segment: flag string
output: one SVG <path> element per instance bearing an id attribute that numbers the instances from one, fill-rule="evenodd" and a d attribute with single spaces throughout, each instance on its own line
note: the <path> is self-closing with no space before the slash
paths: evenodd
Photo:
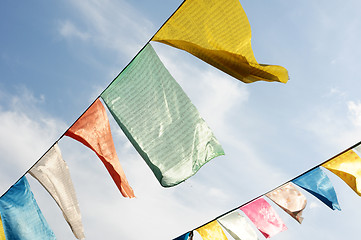
<path id="1" fill-rule="evenodd" d="M 106 90 L 123 72 L 134 60 L 142 51 L 151 41 L 153 38 L 159 31 L 169 20 L 178 10 L 185 2 L 187 0 L 183 0 L 183 1 L 177 8 L 167 19 L 146 43 L 131 60 L 118 74 L 108 85 L 83 112 L 64 132 L 48 149 L 28 170 L 12 185 L 0 196 L 0 198 L 6 194 L 11 188 L 14 184 L 15 184 L 31 170 L 51 149 L 57 143 L 63 138 L 68 130 L 82 117 L 85 113 Z"/>
<path id="2" fill-rule="evenodd" d="M 224 216 L 225 216 L 230 213 L 237 210 L 246 205 L 263 196 L 273 191 L 290 182 L 291 182 L 301 176 L 319 167 L 337 157 L 356 147 L 361 144 L 361 141 L 359 141 L 359 142 L 355 144 L 343 151 L 330 158 L 323 162 L 304 172 L 295 177 L 288 181 L 287 181 L 280 185 L 272 189 L 267 192 L 256 197 L 228 211 L 209 221 L 189 231 L 190 232 L 192 232 Z"/>

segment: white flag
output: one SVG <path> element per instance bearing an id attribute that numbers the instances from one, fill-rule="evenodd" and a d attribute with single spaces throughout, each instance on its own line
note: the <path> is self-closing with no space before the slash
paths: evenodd
<path id="1" fill-rule="evenodd" d="M 48 191 L 63 212 L 64 217 L 68 223 L 77 239 L 85 239 L 79 206 L 78 203 L 68 167 L 64 160 L 62 158 L 60 150 L 57 143 L 56 143 L 29 171 L 30 174 L 39 181 L 42 186 Z"/>
<path id="2" fill-rule="evenodd" d="M 246 218 L 241 215 L 237 212 L 235 211 L 231 213 L 230 213 L 225 216 L 218 219 L 217 220 L 226 230 L 234 239 L 239 240 L 257 240 L 258 238 L 256 233 L 254 230 L 247 221 Z"/>

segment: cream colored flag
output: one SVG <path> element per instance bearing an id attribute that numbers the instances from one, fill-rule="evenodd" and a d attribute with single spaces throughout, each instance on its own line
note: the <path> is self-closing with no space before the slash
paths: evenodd
<path id="1" fill-rule="evenodd" d="M 60 150 L 57 143 L 39 160 L 37 164 L 32 167 L 29 171 L 30 174 L 39 181 L 50 194 L 63 212 L 64 217 L 68 223 L 77 239 L 85 239 L 79 206 L 76 195 L 67 165 L 62 158 Z"/>
<path id="2" fill-rule="evenodd" d="M 236 240 L 258 240 L 257 234 L 247 221 L 245 217 L 244 217 L 239 213 L 235 211 L 231 213 L 230 213 L 225 216 L 218 219 L 217 220 L 232 237 Z"/>
<path id="3" fill-rule="evenodd" d="M 303 219 L 302 216 L 302 212 L 306 206 L 307 202 L 307 201 L 306 197 L 289 182 L 267 194 L 265 195 L 269 198 L 294 218 L 300 223 L 301 223 Z"/>

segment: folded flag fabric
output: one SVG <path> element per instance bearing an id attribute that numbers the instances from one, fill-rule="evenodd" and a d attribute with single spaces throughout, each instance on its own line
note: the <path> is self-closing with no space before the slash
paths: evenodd
<path id="1" fill-rule="evenodd" d="M 172 240 L 190 240 L 190 238 L 192 234 L 193 233 L 189 232 L 185 234 L 183 234 L 183 235 L 178 237 Z"/>
<path id="2" fill-rule="evenodd" d="M 19 239 L 23 240 L 46 239 L 56 239 L 54 233 L 50 228 L 37 204 L 25 175 L 9 189 L 0 199 L 0 209 L 5 235 L 7 240 L 12 240 Z"/>
<path id="3" fill-rule="evenodd" d="M 286 69 L 280 66 L 272 65 L 259 64 L 256 60 L 251 47 L 251 28 L 248 20 L 239 0 L 186 0 L 174 14 L 162 27 L 155 35 L 152 40 L 160 42 L 186 51 L 230 75 L 246 83 L 249 83 L 261 80 L 266 81 L 275 81 L 285 83 L 288 81 L 288 73 Z"/>
<path id="4" fill-rule="evenodd" d="M 196 230 L 201 236 L 203 240 L 227 240 L 227 238 L 221 227 L 217 221 L 215 220 L 200 228 L 196 229 Z"/>
<path id="5" fill-rule="evenodd" d="M 2 222 L 1 217 L 0 215 L 0 240 L 6 240 L 4 231 Z"/>
<path id="6" fill-rule="evenodd" d="M 357 194 L 361 196 L 361 158 L 351 149 L 340 155 L 321 165 L 335 174 L 348 184 Z"/>
<path id="7" fill-rule="evenodd" d="M 220 155 L 224 155 L 224 151 L 208 126 L 200 116 L 197 110 L 190 100 L 162 63 L 149 43 L 101 95 L 102 98 L 113 116 L 130 141 L 151 169 L 162 186 L 169 187 L 176 185 L 195 174 L 205 163 Z"/>
<path id="8" fill-rule="evenodd" d="M 236 240 L 257 240 L 258 238 L 256 233 L 254 230 L 247 221 L 245 217 L 244 217 L 239 213 L 235 211 L 230 213 L 225 216 L 218 219 L 217 220 L 232 237 Z"/>
<path id="9" fill-rule="evenodd" d="M 121 166 L 117 156 L 111 133 L 109 121 L 105 110 L 100 100 L 98 98 L 89 108 L 74 124 L 65 134 L 66 135 L 82 143 L 94 151 L 104 164 L 114 181 L 123 196 L 131 198 L 135 197 L 134 193 L 127 180 L 124 172 Z"/>
<path id="10" fill-rule="evenodd" d="M 332 184 L 325 172 L 319 167 L 318 167 L 308 172 L 293 180 L 292 182 L 310 193 L 316 197 L 325 204 L 329 207 L 334 210 L 341 210 L 338 202 L 336 193 Z"/>
<path id="11" fill-rule="evenodd" d="M 265 195 L 269 198 L 280 207 L 299 222 L 300 223 L 301 223 L 303 219 L 302 214 L 303 209 L 306 207 L 307 201 L 306 197 L 289 182 L 267 194 Z"/>
<path id="12" fill-rule="evenodd" d="M 287 228 L 281 219 L 271 206 L 266 200 L 261 197 L 245 205 L 240 208 L 249 218 L 266 238 L 270 238 L 280 232 L 287 230 Z"/>
<path id="13" fill-rule="evenodd" d="M 32 176 L 39 181 L 42 186 L 46 189 L 56 202 L 62 211 L 64 217 L 68 223 L 77 239 L 85 239 L 83 227 L 81 219 L 81 215 L 75 191 L 67 164 L 65 162 L 62 158 L 60 150 L 57 143 L 28 171 Z"/>

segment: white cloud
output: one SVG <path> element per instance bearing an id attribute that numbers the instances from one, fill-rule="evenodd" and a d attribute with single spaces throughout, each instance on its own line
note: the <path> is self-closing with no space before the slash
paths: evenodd
<path id="1" fill-rule="evenodd" d="M 61 35 L 65 38 L 73 39 L 74 38 L 79 38 L 79 39 L 84 41 L 88 39 L 89 39 L 89 34 L 86 33 L 79 30 L 71 21 L 67 20 L 66 21 L 60 22 L 59 31 Z"/>

